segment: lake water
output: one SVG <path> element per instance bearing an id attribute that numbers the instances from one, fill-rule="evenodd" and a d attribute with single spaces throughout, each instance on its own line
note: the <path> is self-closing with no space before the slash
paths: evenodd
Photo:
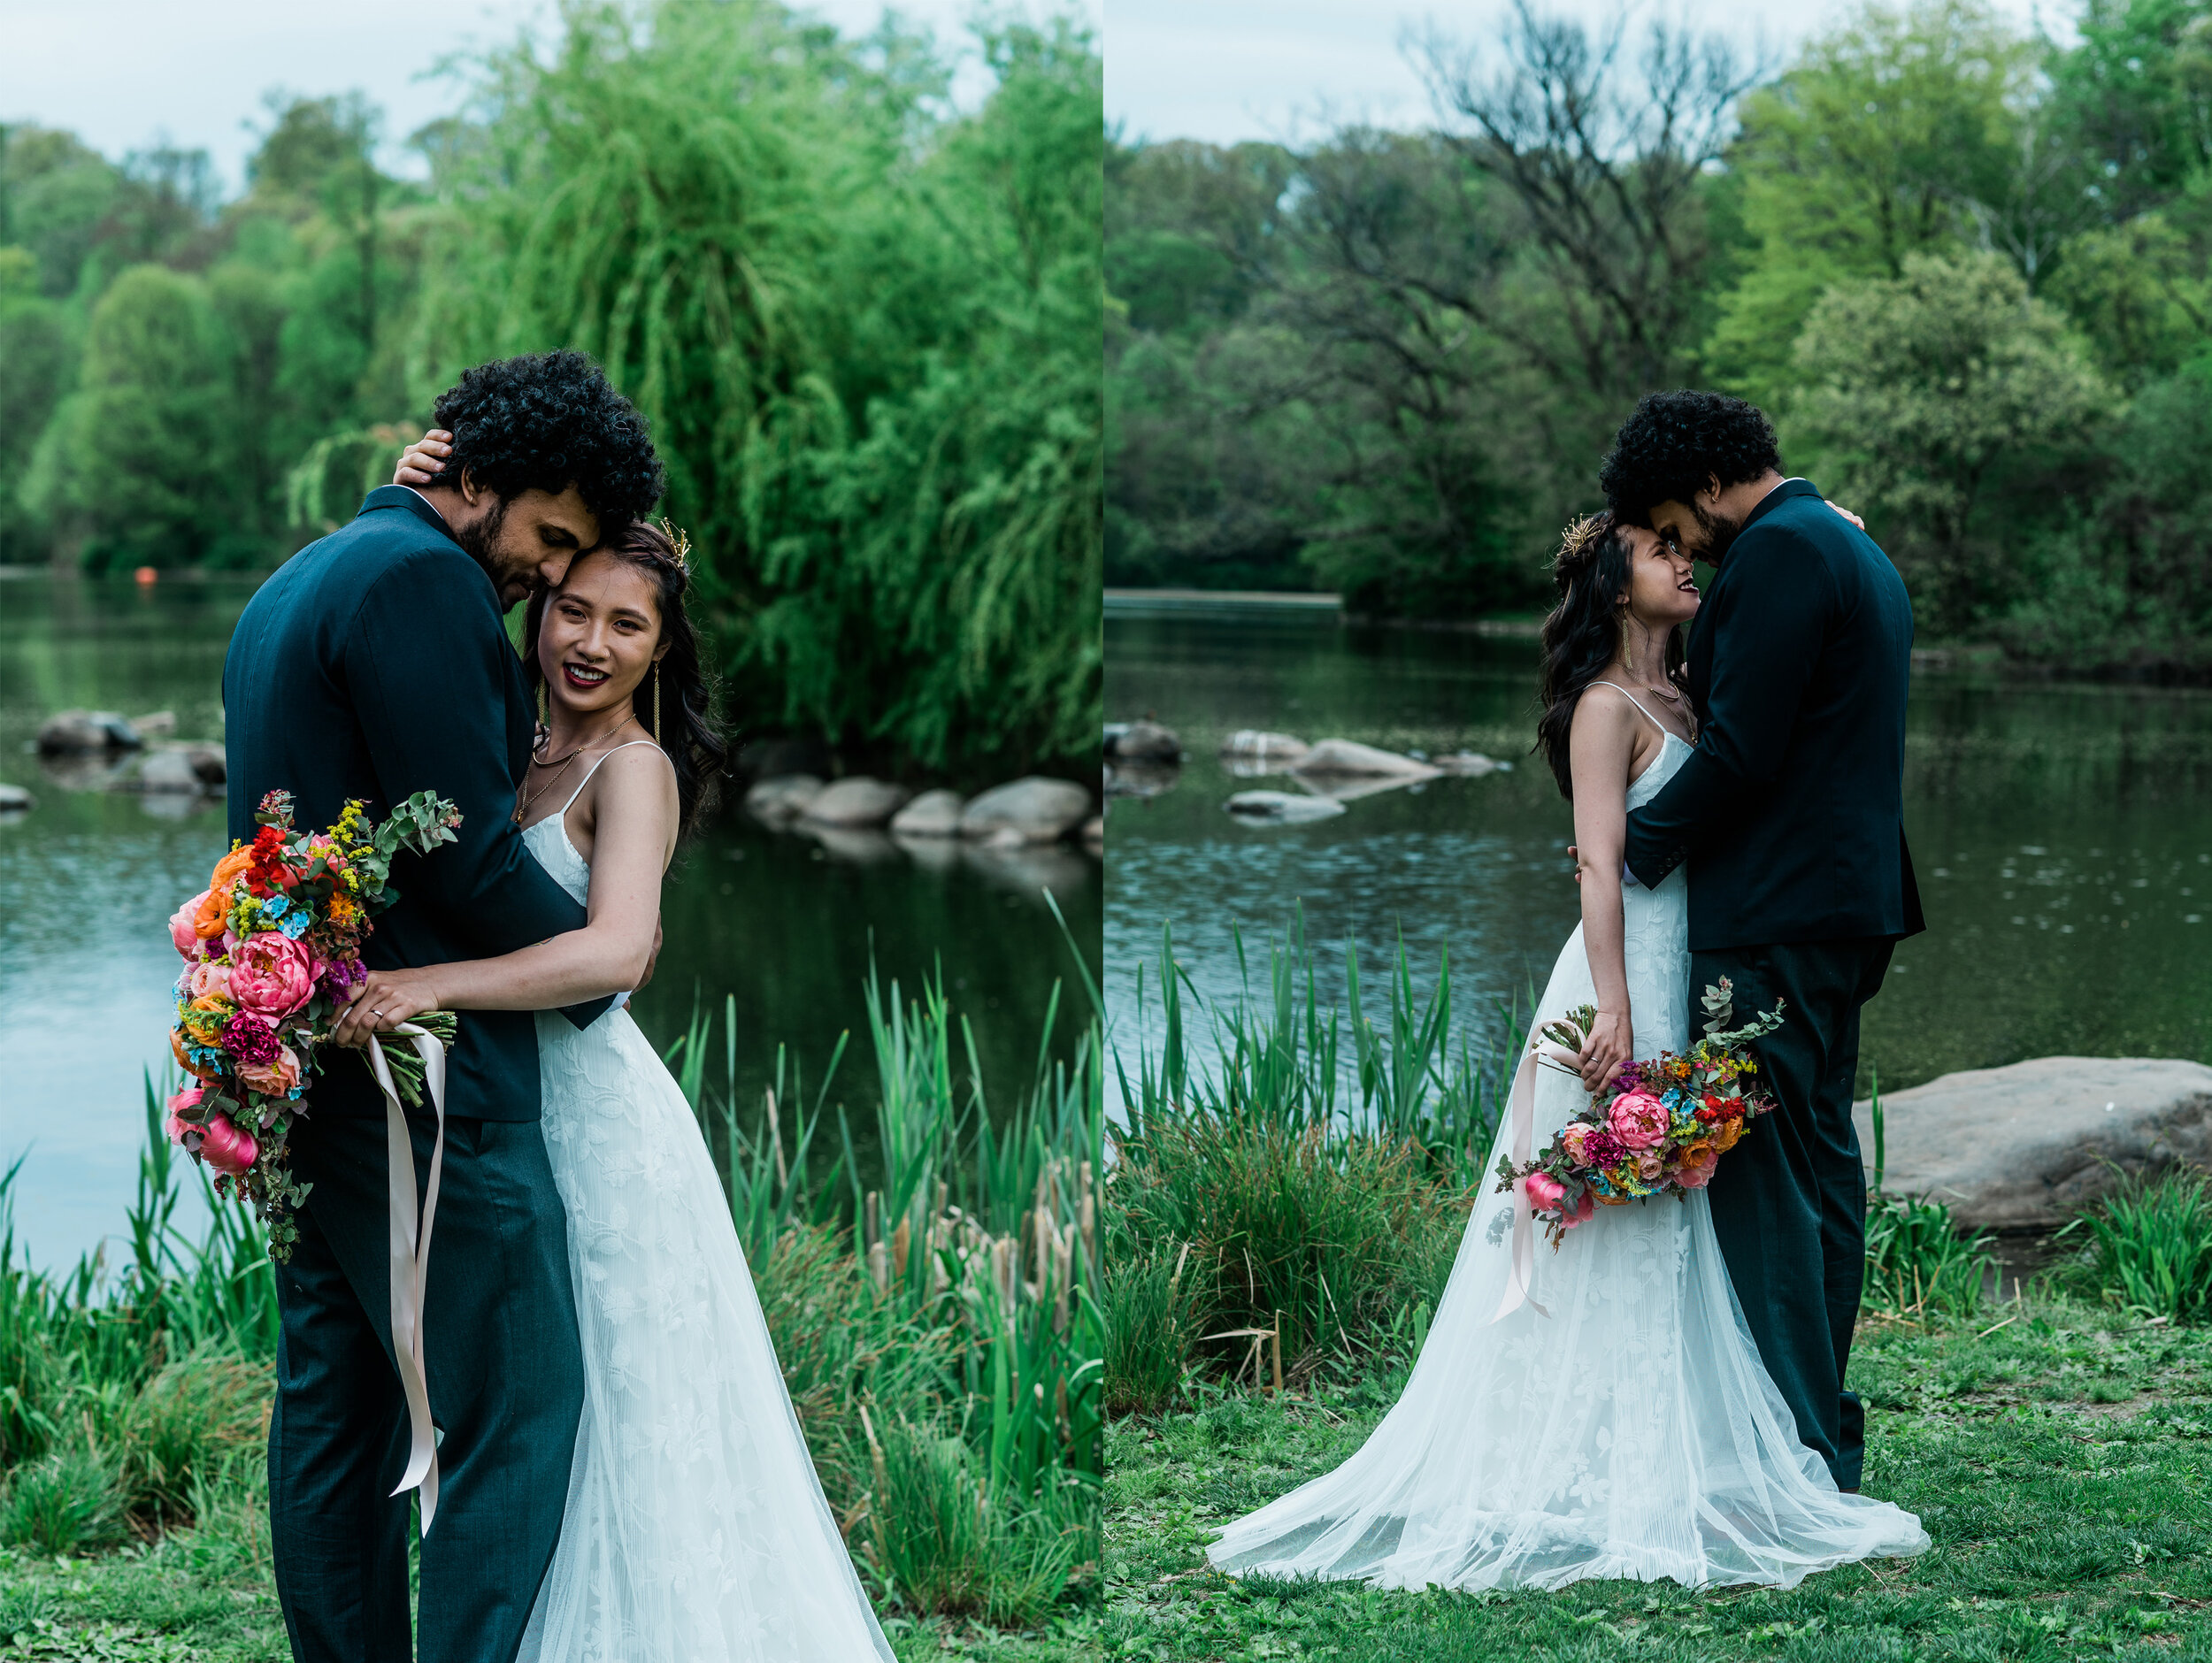
<path id="1" fill-rule="evenodd" d="M 165 580 L 154 587 L 19 573 L 0 579 L 0 780 L 28 786 L 39 801 L 29 816 L 0 819 L 0 1006 L 8 1019 L 0 1079 L 0 1166 L 24 1157 L 15 1198 L 16 1231 L 39 1264 L 66 1264 L 121 1230 L 144 1139 L 142 1070 L 165 1068 L 175 956 L 163 924 L 179 901 L 199 890 L 227 841 L 221 802 L 125 795 L 96 789 L 96 779 L 47 768 L 27 748 L 42 717 L 67 707 L 175 712 L 178 738 L 219 740 L 221 658 L 252 584 L 243 579 Z M 772 1077 L 780 1041 L 804 1069 L 810 1095 L 841 1031 L 854 1036 L 830 1100 L 853 1109 L 864 1163 L 868 1107 L 877 1097 L 861 987 L 871 961 L 909 989 L 941 963 L 955 1008 L 972 1020 L 986 1084 L 1006 1101 L 1028 1081 L 1054 978 L 1064 981 L 1060 1041 L 1071 1042 L 1084 1000 L 1065 940 L 1041 897 L 1048 885 L 1087 955 L 1095 955 L 1102 913 L 1098 862 L 1070 846 L 1008 856 L 947 846 L 909 852 L 879 835 L 817 838 L 768 831 L 729 808 L 680 856 L 664 903 L 665 944 L 654 982 L 634 1001 L 639 1022 L 664 1046 L 684 1031 L 696 993 L 719 1015 L 726 993 L 737 998 L 741 1095 L 754 1104 Z M 718 1023 L 710 1079 L 721 1078 L 722 1038 Z"/>
<path id="2" fill-rule="evenodd" d="M 1263 979 L 1266 939 L 1283 936 L 1299 903 L 1330 994 L 1341 992 L 1341 944 L 1357 937 L 1372 1002 L 1384 954 L 1402 931 L 1418 980 L 1432 985 L 1439 951 L 1449 948 L 1456 1015 L 1483 1038 L 1500 1032 L 1499 1004 L 1539 992 L 1579 910 L 1569 862 L 1571 816 L 1541 760 L 1532 756 L 1536 643 L 1463 632 L 1340 628 L 1333 617 L 1228 609 L 1170 613 L 1109 600 L 1108 714 L 1118 720 L 1151 713 L 1180 733 L 1188 759 L 1159 795 L 1112 800 L 1108 825 L 1107 988 L 1115 1041 L 1133 1069 L 1135 1044 L 1159 1031 L 1136 1006 L 1138 965 L 1156 966 L 1163 922 L 1173 923 L 1177 958 L 1210 998 L 1234 997 L 1234 926 Z M 1903 1088 L 1945 1072 L 2054 1054 L 2177 1056 L 2212 1061 L 2212 695 L 2203 691 L 2029 683 L 1966 675 L 1916 673 L 1909 709 L 1905 815 L 1931 928 L 1899 947 L 1886 987 L 1865 1014 L 1861 1079 Z M 1224 809 L 1233 791 L 1295 783 L 1235 777 L 1217 755 L 1222 740 L 1240 727 L 1352 740 L 1439 756 L 1466 748 L 1513 763 L 1513 770 L 1386 792 L 1351 802 L 1342 816 L 1302 825 L 1248 825 Z"/>

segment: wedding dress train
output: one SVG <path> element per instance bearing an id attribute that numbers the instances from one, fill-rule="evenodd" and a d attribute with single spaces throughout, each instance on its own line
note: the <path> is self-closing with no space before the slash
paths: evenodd
<path id="1" fill-rule="evenodd" d="M 586 1394 L 561 1538 L 534 1607 L 520 1659 L 551 1663 L 893 1663 L 893 1656 L 855 1572 L 804 1444 L 721 1188 L 689 1103 L 626 1009 L 615 1009 L 580 1031 L 556 1014 L 538 1016 L 544 1137 L 568 1217 L 569 1255 L 586 1371 Z M 563 809 L 525 831 L 528 850 L 579 900 L 588 898 L 590 868 L 568 840 Z"/>
<path id="2" fill-rule="evenodd" d="M 1863 1558 L 1917 1553 L 1929 1544 L 1916 1518 L 1889 1504 L 1839 1492 L 1824 1463 L 1798 1440 L 1791 1414 L 1760 1360 L 1718 1250 L 1703 1192 L 1601 1208 L 1554 1253 L 1540 1238 L 1529 1301 L 1494 1324 L 1509 1270 L 1511 1199 L 1486 1178 L 1432 1326 L 1401 1399 L 1350 1460 L 1228 1526 L 1209 1553 L 1217 1567 L 1240 1574 L 1363 1580 L 1388 1588 L 1554 1588 L 1590 1577 L 1792 1586 L 1811 1573 Z M 1679 870 L 1655 891 L 1631 886 L 1624 896 L 1626 967 L 1637 1057 L 1685 1049 L 1689 1038 L 1686 882 Z M 1540 1023 L 1597 1000 L 1579 926 L 1563 948 L 1538 1008 Z M 1585 1100 L 1578 1080 L 1539 1069 L 1533 1146 L 1540 1148 Z M 1628 808 L 1647 802 L 1691 752 L 1670 733 L 1660 755 L 1630 786 Z M 1509 1131 L 1502 1125 L 1487 1169 L 1494 1173 Z M 1747 1137 L 1776 1135 L 1755 1123 Z"/>

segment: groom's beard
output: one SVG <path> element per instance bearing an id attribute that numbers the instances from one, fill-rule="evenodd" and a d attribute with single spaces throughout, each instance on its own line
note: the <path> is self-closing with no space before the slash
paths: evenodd
<path id="1" fill-rule="evenodd" d="M 1741 518 L 1732 519 L 1717 514 L 1709 514 L 1694 502 L 1689 506 L 1702 534 L 1701 546 L 1691 551 L 1694 557 L 1702 559 L 1718 569 L 1730 548 L 1744 528 Z"/>
<path id="2" fill-rule="evenodd" d="M 517 571 L 504 571 L 497 552 L 509 502 L 499 497 L 480 521 L 454 530 L 455 539 L 488 574 L 499 594 L 503 609 L 511 608 L 536 587 L 534 573 L 527 569 Z"/>

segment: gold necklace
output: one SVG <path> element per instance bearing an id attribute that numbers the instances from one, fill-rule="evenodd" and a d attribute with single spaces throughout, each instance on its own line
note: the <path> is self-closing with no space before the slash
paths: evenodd
<path id="1" fill-rule="evenodd" d="M 531 792 L 527 774 L 518 788 L 518 801 L 512 816 L 513 824 L 521 827 L 525 823 L 529 809 L 543 798 L 565 774 L 569 765 L 586 752 L 618 734 L 634 718 L 633 712 L 627 714 L 603 735 L 595 735 L 580 742 L 557 763 L 534 756 L 531 764 L 532 768 L 552 768 L 556 770 L 535 792 Z"/>

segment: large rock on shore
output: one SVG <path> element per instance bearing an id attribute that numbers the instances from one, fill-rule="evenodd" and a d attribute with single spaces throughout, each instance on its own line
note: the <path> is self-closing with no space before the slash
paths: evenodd
<path id="1" fill-rule="evenodd" d="M 889 825 L 894 836 L 913 838 L 950 838 L 958 835 L 964 801 L 956 792 L 944 788 L 935 788 L 920 793 L 896 813 Z"/>
<path id="2" fill-rule="evenodd" d="M 141 748 L 144 740 L 126 718 L 117 712 L 77 709 L 60 712 L 43 722 L 36 736 L 37 751 L 45 757 Z"/>
<path id="3" fill-rule="evenodd" d="M 195 793 L 221 789 L 226 782 L 225 753 L 216 747 L 203 745 L 166 746 L 148 755 L 136 782 L 139 788 L 149 793 Z"/>
<path id="4" fill-rule="evenodd" d="M 806 774 L 775 775 L 760 779 L 749 789 L 744 799 L 746 808 L 757 816 L 772 824 L 787 823 L 801 815 L 826 786 L 819 778 Z"/>
<path id="5" fill-rule="evenodd" d="M 909 800 L 910 793 L 905 787 L 865 776 L 850 776 L 826 785 L 803 805 L 803 818 L 821 825 L 850 829 L 877 827 L 888 821 Z"/>
<path id="6" fill-rule="evenodd" d="M 1091 794 L 1080 786 L 1068 780 L 1041 777 L 1029 777 L 990 789 L 967 803 L 961 816 L 961 833 L 964 838 L 992 840 L 1002 845 L 1054 842 L 1087 820 L 1092 810 Z"/>
<path id="7" fill-rule="evenodd" d="M 2107 1059 L 2060 1056 L 1944 1076 L 1924 1085 L 1883 1096 L 1886 1143 L 1884 1188 L 1892 1194 L 1930 1197 L 1947 1204 L 1962 1225 L 2008 1230 L 2047 1230 L 2064 1223 L 2131 1176 L 2178 1164 L 2212 1162 L 2212 1066 L 2172 1059 Z M 1854 1106 L 1863 1159 L 1871 1175 L 1875 1151 L 1869 1104 Z"/>
<path id="8" fill-rule="evenodd" d="M 1334 775 L 1394 778 L 1409 779 L 1437 778 L 1443 770 L 1416 758 L 1342 739 L 1328 739 L 1313 745 L 1294 766 L 1294 771 L 1302 775 Z"/>

